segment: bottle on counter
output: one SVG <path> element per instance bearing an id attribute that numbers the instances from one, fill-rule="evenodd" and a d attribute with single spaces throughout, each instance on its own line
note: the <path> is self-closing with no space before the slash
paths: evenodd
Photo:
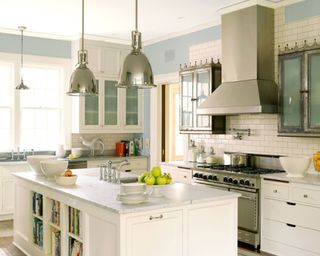
<path id="1" fill-rule="evenodd" d="M 191 162 L 196 162 L 197 160 L 198 150 L 195 144 L 195 141 L 194 140 L 190 140 L 190 146 L 188 152 L 188 161 Z"/>

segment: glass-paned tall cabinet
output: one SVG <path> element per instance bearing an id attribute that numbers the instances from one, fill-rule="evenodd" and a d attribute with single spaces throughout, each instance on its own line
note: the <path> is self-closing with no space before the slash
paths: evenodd
<path id="1" fill-rule="evenodd" d="M 208 133 L 221 134 L 225 133 L 225 116 L 221 116 L 197 115 L 197 109 L 202 102 L 221 84 L 221 63 L 213 63 L 192 67 L 186 67 L 181 69 L 179 75 L 180 73 L 180 124 L 179 128 L 181 133 Z"/>

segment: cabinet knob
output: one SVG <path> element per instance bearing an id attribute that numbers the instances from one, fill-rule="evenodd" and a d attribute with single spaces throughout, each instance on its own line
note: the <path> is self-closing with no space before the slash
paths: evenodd
<path id="1" fill-rule="evenodd" d="M 273 193 L 277 193 L 278 192 L 275 188 L 275 190 L 273 190 Z"/>
<path id="2" fill-rule="evenodd" d="M 163 217 L 162 213 L 161 215 L 157 216 L 151 216 L 150 215 L 149 220 L 158 219 L 162 219 Z"/>
<path id="3" fill-rule="evenodd" d="M 304 198 L 308 198 L 308 195 L 306 194 L 303 195 Z"/>
<path id="4" fill-rule="evenodd" d="M 186 179 L 187 179 L 187 176 L 186 175 L 182 176 Z"/>

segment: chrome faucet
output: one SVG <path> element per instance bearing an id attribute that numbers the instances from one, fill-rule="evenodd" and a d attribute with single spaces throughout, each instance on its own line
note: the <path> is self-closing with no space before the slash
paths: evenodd
<path id="1" fill-rule="evenodd" d="M 15 160 L 15 156 L 17 157 L 16 160 L 25 160 L 26 158 L 26 152 L 24 148 L 23 152 L 20 152 L 20 147 L 17 147 L 17 151 L 15 154 L 14 150 L 12 150 L 11 155 L 11 160 Z M 33 149 L 31 149 L 32 154 L 34 154 L 33 151 Z M 23 158 L 20 158 L 21 157 Z"/>
<path id="2" fill-rule="evenodd" d="M 101 138 L 93 138 L 91 141 L 87 140 L 86 140 L 82 137 L 80 137 L 80 140 L 84 146 L 88 147 L 91 151 L 91 155 L 94 156 L 95 156 L 95 146 L 96 144 L 100 144 L 101 148 L 100 154 L 103 154 L 104 150 L 104 144 Z"/>
<path id="3" fill-rule="evenodd" d="M 120 171 L 123 166 L 131 164 L 127 161 L 129 160 L 124 159 L 126 160 L 121 161 L 119 164 L 118 168 L 112 166 L 113 163 L 119 163 L 117 162 L 113 162 L 110 160 L 105 164 L 100 165 L 100 180 L 103 180 L 109 182 L 120 184 Z"/>

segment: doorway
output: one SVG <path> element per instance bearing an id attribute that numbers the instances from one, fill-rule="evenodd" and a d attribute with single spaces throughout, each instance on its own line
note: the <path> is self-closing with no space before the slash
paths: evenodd
<path id="1" fill-rule="evenodd" d="M 179 131 L 179 84 L 167 84 L 162 87 L 162 153 L 161 155 L 162 161 L 172 161 L 183 160 L 184 156 L 184 137 Z"/>

